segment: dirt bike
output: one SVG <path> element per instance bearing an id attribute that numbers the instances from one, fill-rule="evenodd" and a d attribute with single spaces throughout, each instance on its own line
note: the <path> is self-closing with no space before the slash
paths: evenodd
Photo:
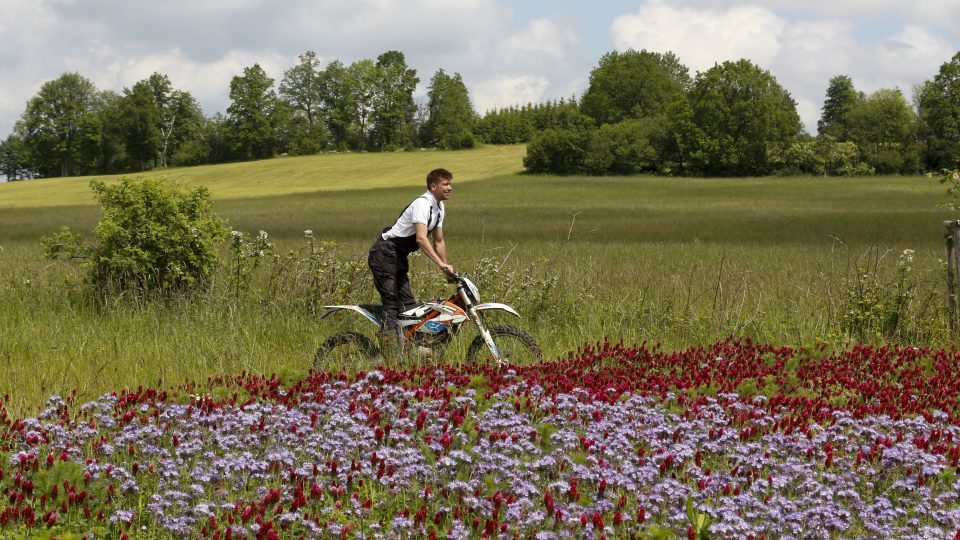
<path id="1" fill-rule="evenodd" d="M 467 321 L 472 321 L 479 333 L 469 345 L 466 355 L 466 362 L 484 360 L 483 351 L 499 365 L 512 362 L 538 361 L 542 359 L 540 347 L 534 338 L 524 330 L 511 326 L 495 326 L 490 328 L 483 322 L 482 312 L 490 310 L 504 311 L 519 318 L 518 312 L 506 304 L 491 302 L 480 302 L 478 289 L 467 277 L 455 274 L 450 279 L 457 291 L 448 298 L 430 300 L 400 313 L 398 319 L 403 337 L 402 341 L 404 349 L 414 349 L 418 355 L 440 358 L 449 343 Z M 338 355 L 358 355 L 371 359 L 382 355 L 384 348 L 383 337 L 378 331 L 375 340 L 359 332 L 345 331 L 332 335 L 322 343 L 315 353 L 314 367 L 318 369 Z M 382 327 L 383 306 L 374 304 L 325 306 L 321 319 L 335 312 L 350 311 L 360 314 L 378 330 Z"/>

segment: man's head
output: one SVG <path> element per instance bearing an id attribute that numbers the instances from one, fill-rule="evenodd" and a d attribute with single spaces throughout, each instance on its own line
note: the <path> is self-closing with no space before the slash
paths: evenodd
<path id="1" fill-rule="evenodd" d="M 439 168 L 431 171 L 426 178 L 427 189 L 433 194 L 437 201 L 443 201 L 448 199 L 452 190 L 452 181 L 453 175 L 445 169 Z"/>

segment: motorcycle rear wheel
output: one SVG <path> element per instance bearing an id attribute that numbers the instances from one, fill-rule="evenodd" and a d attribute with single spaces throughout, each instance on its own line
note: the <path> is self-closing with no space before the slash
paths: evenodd
<path id="1" fill-rule="evenodd" d="M 370 338 L 357 332 L 345 331 L 333 335 L 326 339 L 317 349 L 314 356 L 313 368 L 318 371 L 328 369 L 345 367 L 358 360 L 370 360 L 378 357 L 380 352 L 378 348 Z"/>
<path id="2" fill-rule="evenodd" d="M 542 354 L 539 345 L 531 335 L 522 329 L 510 326 L 498 326 L 490 329 L 490 334 L 501 353 L 505 362 L 515 364 L 533 363 L 542 361 Z M 492 359 L 492 354 L 482 336 L 477 336 L 471 343 L 467 351 L 466 359 L 468 363 Z"/>

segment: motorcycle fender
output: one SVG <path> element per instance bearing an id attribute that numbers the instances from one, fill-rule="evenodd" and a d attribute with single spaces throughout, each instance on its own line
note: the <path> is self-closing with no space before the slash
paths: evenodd
<path id="1" fill-rule="evenodd" d="M 484 303 L 478 304 L 474 307 L 478 310 L 502 310 L 507 312 L 519 318 L 521 317 L 518 312 L 508 305 L 500 303 L 488 302 L 490 303 Z"/>
<path id="2" fill-rule="evenodd" d="M 353 311 L 362 315 L 372 323 L 378 326 L 381 324 L 372 313 L 356 305 L 339 305 L 337 306 L 323 306 L 326 308 L 324 312 L 319 318 L 322 319 L 334 312 L 346 310 L 349 311 Z"/>

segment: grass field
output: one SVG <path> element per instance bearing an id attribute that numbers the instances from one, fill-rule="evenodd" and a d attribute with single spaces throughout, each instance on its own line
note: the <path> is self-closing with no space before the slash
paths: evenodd
<path id="1" fill-rule="evenodd" d="M 337 242 L 336 258 L 362 264 L 372 239 L 423 187 L 423 177 L 430 168 L 444 166 L 456 174 L 445 227 L 451 260 L 458 269 L 478 275 L 490 299 L 513 304 L 525 315 L 520 324 L 536 335 L 550 357 L 605 336 L 683 347 L 740 335 L 787 346 L 842 345 L 849 339 L 884 340 L 883 335 L 853 335 L 840 321 L 851 301 L 868 297 L 856 269 L 885 291 L 896 286 L 898 258 L 906 248 L 915 252 L 907 282 L 910 303 L 894 340 L 948 344 L 943 315 L 943 219 L 951 217 L 936 205 L 943 199 L 943 188 L 931 179 L 919 177 L 711 179 L 521 176 L 523 147 L 486 147 L 475 151 L 324 155 L 168 171 L 167 175 L 210 187 L 217 212 L 239 231 L 267 230 L 281 254 L 304 246 L 303 230 L 311 229 L 318 240 Z M 256 289 L 239 301 L 225 294 L 222 282 L 205 298 L 163 303 L 121 299 L 107 308 L 93 305 L 82 296 L 77 268 L 43 260 L 38 238 L 65 225 L 89 234 L 98 217 L 86 179 L 53 179 L 0 185 L 0 394 L 9 393 L 13 412 L 34 412 L 48 395 L 76 390 L 88 399 L 110 389 L 202 378 L 227 371 L 305 373 L 312 350 L 326 334 L 355 322 L 345 318 L 320 322 L 295 291 L 268 291 L 270 276 L 282 263 L 265 262 Z M 413 261 L 414 284 L 420 298 L 447 294 L 446 286 L 423 257 Z M 321 298 L 324 302 L 371 301 L 377 297 L 362 274 L 363 283 L 343 291 L 347 298 Z M 462 359 L 462 349 L 453 349 L 449 360 Z"/>

